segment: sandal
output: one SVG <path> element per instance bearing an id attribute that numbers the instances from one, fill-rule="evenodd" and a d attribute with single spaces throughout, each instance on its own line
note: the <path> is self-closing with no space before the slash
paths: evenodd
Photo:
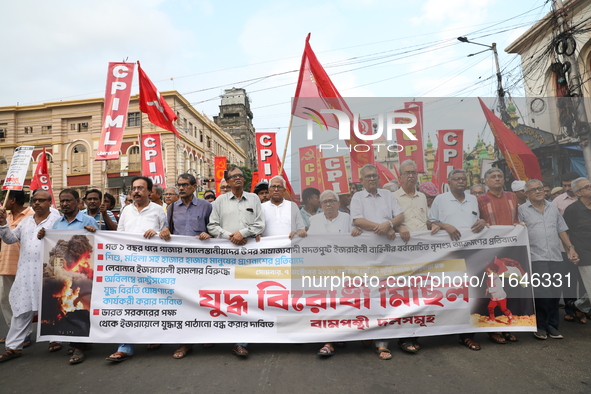
<path id="1" fill-rule="evenodd" d="M 20 351 L 15 350 L 11 349 L 7 349 L 4 353 L 0 355 L 0 362 L 4 362 L 14 358 L 17 358 L 22 356 L 22 352 Z"/>
<path id="2" fill-rule="evenodd" d="M 334 355 L 334 349 L 333 349 L 328 345 L 326 345 L 322 347 L 317 354 L 321 357 L 329 357 Z"/>
<path id="3" fill-rule="evenodd" d="M 161 344 L 149 344 L 146 349 L 149 350 L 155 350 L 161 347 Z"/>
<path id="4" fill-rule="evenodd" d="M 416 353 L 419 351 L 418 350 L 415 346 L 412 339 L 408 339 L 400 340 L 398 343 L 399 347 L 404 351 L 410 353 Z"/>
<path id="5" fill-rule="evenodd" d="M 506 341 L 511 342 L 518 342 L 518 340 L 516 336 L 509 332 L 504 332 L 506 333 L 502 333 L 503 336 Z"/>
<path id="6" fill-rule="evenodd" d="M 569 301 L 567 304 L 568 307 L 575 311 L 575 313 L 574 318 L 580 322 L 578 323 L 585 324 L 586 324 L 587 321 L 586 314 L 577 308 L 574 302 L 575 301 Z"/>
<path id="7" fill-rule="evenodd" d="M 569 314 L 567 314 L 564 316 L 564 320 L 568 322 L 575 322 L 575 320 L 576 320 L 574 316 Z"/>
<path id="8" fill-rule="evenodd" d="M 181 345 L 175 352 L 172 357 L 175 359 L 181 359 L 187 356 L 187 354 L 191 352 L 193 350 L 193 346 L 191 345 Z"/>
<path id="9" fill-rule="evenodd" d="M 85 356 L 83 351 L 80 349 L 73 349 L 73 352 L 69 361 L 70 364 L 72 365 L 81 363 L 85 360 Z"/>
<path id="10" fill-rule="evenodd" d="M 489 333 L 489 339 L 493 342 L 499 344 L 505 344 L 507 343 L 504 337 L 501 333 L 495 332 L 497 333 Z"/>
<path id="11" fill-rule="evenodd" d="M 56 352 L 62 349 L 62 344 L 58 342 L 50 342 L 48 347 L 48 351 L 51 352 Z"/>
<path id="12" fill-rule="evenodd" d="M 388 360 L 392 359 L 392 355 L 390 350 L 387 348 L 379 347 L 375 349 L 378 354 L 378 357 L 382 360 Z"/>
<path id="13" fill-rule="evenodd" d="M 25 339 L 22 344 L 23 348 L 31 347 L 32 343 L 30 336 L 26 336 Z"/>
<path id="14" fill-rule="evenodd" d="M 247 357 L 249 353 L 247 349 L 244 346 L 238 345 L 232 348 L 233 353 L 237 356 L 242 357 Z"/>
<path id="15" fill-rule="evenodd" d="M 413 347 L 414 346 L 417 351 L 417 352 L 421 349 L 421 345 L 418 341 L 418 339 L 414 338 L 412 340 Z"/>
<path id="16" fill-rule="evenodd" d="M 118 351 L 118 352 L 113 353 L 112 355 L 106 358 L 107 361 L 116 362 L 121 362 L 126 360 L 132 357 L 133 355 L 134 354 L 130 354 Z"/>
<path id="17" fill-rule="evenodd" d="M 459 340 L 460 344 L 461 344 L 469 348 L 470 350 L 477 351 L 481 350 L 481 349 L 480 345 L 471 338 L 465 338 Z"/>

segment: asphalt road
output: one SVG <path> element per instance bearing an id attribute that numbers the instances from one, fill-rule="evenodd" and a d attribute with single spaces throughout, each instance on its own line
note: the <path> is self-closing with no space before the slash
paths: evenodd
<path id="1" fill-rule="evenodd" d="M 543 341 L 534 338 L 531 333 L 518 333 L 519 342 L 502 345 L 492 344 L 484 333 L 475 338 L 483 346 L 481 351 L 471 351 L 458 344 L 457 336 L 431 337 L 421 339 L 423 349 L 417 354 L 405 354 L 392 344 L 393 359 L 386 361 L 379 360 L 372 349 L 365 348 L 360 342 L 351 342 L 344 348 L 338 348 L 336 355 L 328 359 L 319 359 L 316 354 L 321 344 L 251 344 L 251 356 L 245 360 L 232 355 L 229 344 L 216 344 L 214 348 L 204 349 L 199 345 L 184 359 L 176 360 L 171 357 L 177 346 L 167 344 L 156 350 L 148 351 L 144 345 L 137 345 L 135 357 L 119 364 L 108 363 L 104 358 L 116 350 L 115 344 L 97 344 L 88 352 L 86 361 L 78 365 L 69 365 L 65 346 L 60 352 L 48 353 L 46 342 L 35 343 L 25 350 L 22 357 L 0 364 L 0 393 L 61 393 L 227 393 L 332 393 L 336 392 L 355 393 L 529 393 L 553 392 L 591 393 L 591 321 L 586 325 L 564 322 L 560 329 L 566 339 L 560 340 L 550 339 Z M 6 326 L 1 323 L 0 333 L 6 333 Z"/>

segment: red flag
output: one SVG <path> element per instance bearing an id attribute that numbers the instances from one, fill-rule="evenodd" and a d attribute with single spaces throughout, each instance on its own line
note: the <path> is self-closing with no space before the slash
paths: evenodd
<path id="1" fill-rule="evenodd" d="M 50 193 L 52 197 L 52 205 L 55 206 L 54 198 L 53 193 L 51 181 L 50 175 L 49 177 L 47 160 L 45 146 L 44 148 L 41 157 L 38 162 L 33 175 L 33 179 L 31 180 L 30 189 L 33 191 L 37 189 L 42 189 Z"/>
<path id="2" fill-rule="evenodd" d="M 541 180 L 542 177 L 538 159 L 525 143 L 510 129 L 491 111 L 490 111 L 479 97 L 480 103 L 490 128 L 495 138 L 495 140 L 503 155 L 515 179 L 525 181 L 533 179 Z"/>
<path id="3" fill-rule="evenodd" d="M 164 129 L 172 132 L 178 137 L 180 137 L 173 123 L 177 119 L 176 115 L 147 76 L 140 66 L 140 62 L 138 60 L 139 86 L 140 84 L 139 105 L 140 111 L 147 114 L 150 122 Z"/>
<path id="4" fill-rule="evenodd" d="M 220 186 L 221 186 L 221 182 L 224 178 L 224 173 L 227 168 L 227 158 L 224 156 L 214 156 L 214 172 L 216 196 L 219 196 L 221 191 Z"/>
<path id="5" fill-rule="evenodd" d="M 449 173 L 454 169 L 459 169 L 463 168 L 463 129 L 454 129 L 452 130 L 437 130 L 437 136 L 438 146 L 436 154 L 432 181 L 438 188 L 440 192 L 444 193 L 444 184 L 447 184 Z"/>
<path id="6" fill-rule="evenodd" d="M 251 183 L 251 187 L 250 192 L 254 194 L 254 190 L 257 183 L 259 183 L 259 179 L 258 172 L 256 171 L 254 172 L 252 172 Z"/>
<path id="7" fill-rule="evenodd" d="M 388 169 L 388 168 L 381 163 L 380 162 L 376 162 L 375 164 L 378 171 L 378 173 L 380 177 L 380 182 L 381 186 L 382 186 L 391 181 L 398 178 Z"/>
<path id="8" fill-rule="evenodd" d="M 327 127 L 338 128 L 338 122 L 336 116 L 328 114 L 320 115 L 320 109 L 333 109 L 342 111 L 348 114 L 350 119 L 354 118 L 350 110 L 328 75 L 318 60 L 309 43 L 310 34 L 308 34 L 302 59 L 299 76 L 292 108 L 292 115 L 305 119 L 313 119 L 318 123 Z"/>

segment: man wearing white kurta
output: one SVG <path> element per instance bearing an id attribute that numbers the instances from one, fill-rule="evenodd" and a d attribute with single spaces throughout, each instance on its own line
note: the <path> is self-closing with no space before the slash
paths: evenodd
<path id="1" fill-rule="evenodd" d="M 0 236 L 4 242 L 9 244 L 20 242 L 20 254 L 17 272 L 14 284 L 10 292 L 10 302 L 13 313 L 11 324 L 6 340 L 6 352 L 0 356 L 0 363 L 22 355 L 22 343 L 30 329 L 31 323 L 39 308 L 39 293 L 42 277 L 41 241 L 37 236 L 39 231 L 43 228 L 52 228 L 54 222 L 60 218 L 59 214 L 50 211 L 52 196 L 48 191 L 39 190 L 32 196 L 31 205 L 35 214 L 24 219 L 15 230 L 11 230 L 6 220 L 7 215 L 4 208 L 0 209 Z"/>
<path id="2" fill-rule="evenodd" d="M 304 222 L 299 212 L 297 205 L 291 201 L 285 200 L 283 196 L 286 188 L 284 179 L 280 176 L 276 176 L 271 179 L 269 188 L 271 197 L 270 200 L 262 204 L 262 209 L 265 220 L 265 229 L 262 236 L 288 235 L 290 239 L 296 234 L 301 237 L 305 237 L 306 235 Z"/>

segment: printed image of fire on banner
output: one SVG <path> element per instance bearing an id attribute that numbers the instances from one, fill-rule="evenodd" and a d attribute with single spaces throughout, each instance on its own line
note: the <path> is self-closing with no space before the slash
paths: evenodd
<path id="1" fill-rule="evenodd" d="M 42 301 L 41 314 L 40 335 L 60 335 L 86 337 L 90 336 L 90 310 L 94 264 L 92 259 L 93 241 L 92 236 L 82 235 L 74 235 L 68 240 L 60 239 L 47 255 L 48 257 L 43 266 Z"/>

